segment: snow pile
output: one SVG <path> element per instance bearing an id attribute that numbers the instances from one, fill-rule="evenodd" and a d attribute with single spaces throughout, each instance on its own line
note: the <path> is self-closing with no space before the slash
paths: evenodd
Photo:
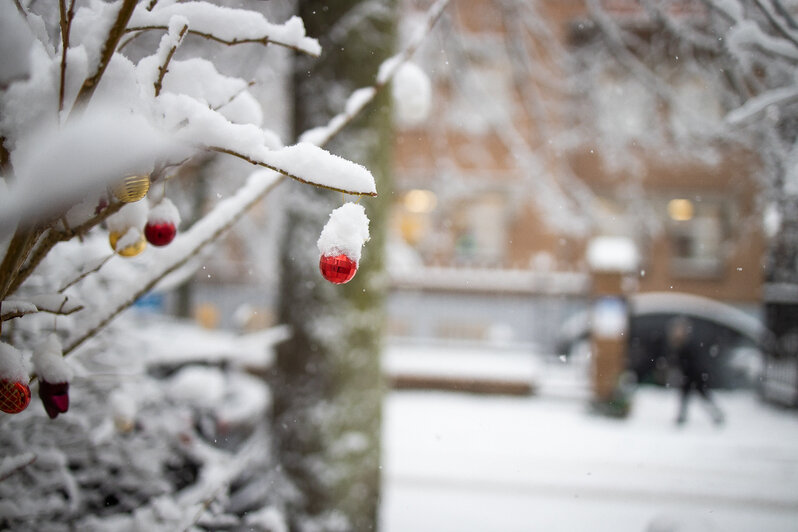
<path id="1" fill-rule="evenodd" d="M 414 64 L 407 62 L 400 66 L 393 80 L 393 88 L 392 92 L 396 117 L 400 125 L 409 126 L 407 127 L 418 125 L 425 121 L 430 112 L 432 91 L 430 80 L 421 68 Z"/>
<path id="2" fill-rule="evenodd" d="M 0 379 L 12 381 L 18 381 L 27 383 L 29 379 L 28 373 L 23 360 L 22 353 L 14 347 L 6 343 L 0 342 Z"/>
<path id="3" fill-rule="evenodd" d="M 148 211 L 148 207 L 146 202 L 140 201 L 139 202 L 129 203 L 125 205 L 116 213 L 108 217 L 107 224 L 109 231 L 124 234 L 131 228 L 143 228 L 147 221 Z"/>
<path id="4" fill-rule="evenodd" d="M 334 210 L 322 231 L 317 243 L 320 253 L 325 256 L 332 256 L 343 254 L 356 262 L 360 261 L 362 246 L 369 238 L 369 222 L 363 206 L 349 202 Z"/>
<path id="5" fill-rule="evenodd" d="M 70 381 L 73 373 L 63 356 L 60 343 L 56 334 L 51 334 L 34 350 L 33 357 L 33 363 L 36 373 L 45 381 L 51 383 L 62 383 Z"/>

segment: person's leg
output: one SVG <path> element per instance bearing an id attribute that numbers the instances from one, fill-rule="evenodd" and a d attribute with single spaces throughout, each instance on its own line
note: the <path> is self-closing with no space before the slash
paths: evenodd
<path id="1" fill-rule="evenodd" d="M 684 375 L 680 392 L 680 399 L 679 410 L 678 415 L 676 421 L 677 424 L 682 424 L 686 421 L 687 411 L 687 406 L 690 392 L 692 385 L 692 381 L 686 376 Z"/>
<path id="2" fill-rule="evenodd" d="M 719 424 L 724 421 L 724 414 L 714 400 L 705 381 L 701 380 L 696 383 L 696 389 L 704 400 L 710 414 L 714 423 Z"/>

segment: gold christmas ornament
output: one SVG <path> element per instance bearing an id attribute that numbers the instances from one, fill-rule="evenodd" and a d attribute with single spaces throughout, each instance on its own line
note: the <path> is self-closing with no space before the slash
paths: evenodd
<path id="1" fill-rule="evenodd" d="M 131 175 L 126 177 L 120 182 L 112 186 L 111 190 L 114 196 L 121 202 L 128 203 L 137 202 L 145 197 L 150 187 L 150 180 L 149 175 Z"/>
<path id="2" fill-rule="evenodd" d="M 113 231 L 109 233 L 109 242 L 113 250 L 122 257 L 132 257 L 141 253 L 146 247 L 146 240 L 143 234 L 139 234 L 139 238 L 136 242 L 118 250 L 116 246 L 118 241 L 125 233 Z"/>

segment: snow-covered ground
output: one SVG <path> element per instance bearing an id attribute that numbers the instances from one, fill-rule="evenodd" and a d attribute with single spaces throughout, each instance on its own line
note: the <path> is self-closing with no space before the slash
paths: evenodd
<path id="1" fill-rule="evenodd" d="M 738 531 L 798 531 L 798 412 L 778 409 L 761 403 L 751 392 L 719 392 L 718 399 L 728 417 L 724 426 L 714 426 L 697 400 L 691 406 L 687 425 L 676 427 L 677 396 L 676 391 L 643 387 L 636 392 L 631 417 L 621 421 L 590 415 L 578 378 L 572 379 L 568 395 L 564 369 L 553 370 L 544 363 L 534 374 L 540 394 L 527 397 L 481 396 L 449 392 L 391 391 L 384 405 L 384 485 L 381 525 L 382 532 L 587 531 L 595 532 Z M 386 357 L 419 356 L 419 348 L 393 346 Z M 546 381 L 557 379 L 558 387 L 548 387 Z M 502 364 L 493 352 L 484 355 Z"/>

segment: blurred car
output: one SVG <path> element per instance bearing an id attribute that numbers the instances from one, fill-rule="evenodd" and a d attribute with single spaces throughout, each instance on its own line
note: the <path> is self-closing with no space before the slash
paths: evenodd
<path id="1" fill-rule="evenodd" d="M 709 385 L 716 388 L 733 388 L 751 386 L 755 384 L 762 369 L 763 353 L 769 338 L 768 331 L 760 320 L 736 308 L 711 299 L 683 293 L 654 292 L 637 294 L 629 296 L 628 367 L 636 376 L 639 382 L 650 382 L 663 385 L 670 382 L 676 369 L 675 361 L 670 360 L 666 339 L 666 332 L 670 321 L 680 316 L 691 320 L 693 337 L 698 343 L 708 371 Z M 567 356 L 581 348 L 588 342 L 592 325 L 590 310 L 578 313 L 566 321 L 559 332 L 556 349 L 558 353 Z"/>

